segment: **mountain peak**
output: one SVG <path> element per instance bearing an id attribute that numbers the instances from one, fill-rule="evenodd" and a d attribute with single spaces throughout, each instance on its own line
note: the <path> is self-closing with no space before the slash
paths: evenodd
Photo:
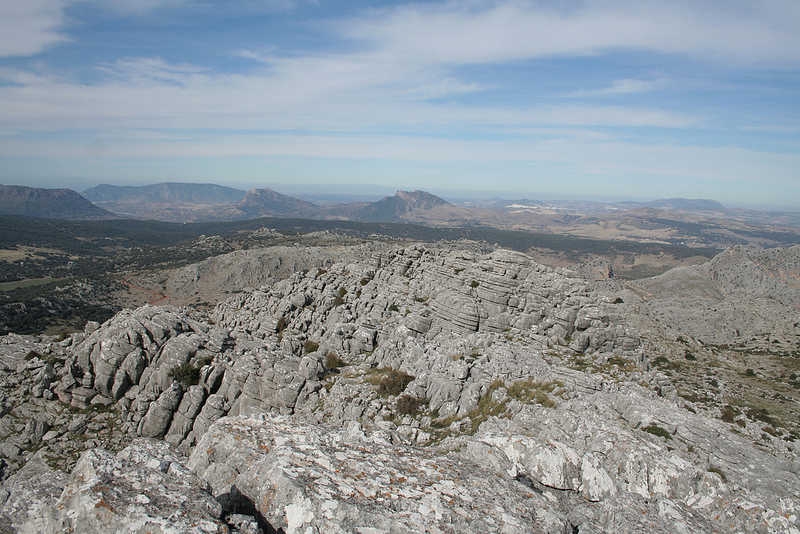
<path id="1" fill-rule="evenodd" d="M 88 219 L 113 218 L 113 214 L 95 205 L 75 191 L 70 189 L 55 189 L 37 188 L 15 185 L 0 185 L 0 213 L 7 215 L 18 215 L 45 218 L 74 219 Z"/>
<path id="2" fill-rule="evenodd" d="M 243 200 L 239 203 L 239 208 L 249 216 L 269 216 L 278 215 L 301 216 L 315 212 L 318 208 L 315 204 L 293 197 L 283 194 L 268 188 L 255 188 L 248 190 Z"/>
<path id="3" fill-rule="evenodd" d="M 449 204 L 448 202 L 437 196 L 422 190 L 406 191 L 398 190 L 395 194 L 395 196 L 415 208 L 426 209 L 436 206 Z"/>

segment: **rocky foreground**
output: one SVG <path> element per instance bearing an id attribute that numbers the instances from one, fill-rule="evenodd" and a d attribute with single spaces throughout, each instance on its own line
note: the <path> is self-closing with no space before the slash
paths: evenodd
<path id="1" fill-rule="evenodd" d="M 272 285 L 236 293 L 204 316 L 186 309 L 149 306 L 121 312 L 102 326 L 94 323 L 64 339 L 10 335 L 0 339 L 0 431 L 2 532 L 572 532 L 800 532 L 800 463 L 797 456 L 796 375 L 773 380 L 769 372 L 799 367 L 797 310 L 798 248 L 774 252 L 768 258 L 736 250 L 682 277 L 674 272 L 641 284 L 583 280 L 570 272 L 541 266 L 522 254 L 499 250 L 484 255 L 467 247 L 441 246 L 345 251 L 321 267 L 295 273 Z M 738 356 L 720 348 L 720 342 L 758 347 L 774 366 L 738 373 Z M 747 298 L 762 322 L 725 323 L 729 336 L 716 326 Z M 682 324 L 676 299 L 689 283 L 705 288 Z M 786 412 L 745 404 L 765 390 Z M 749 285 L 732 274 L 738 261 L 745 276 L 759 281 Z M 738 403 L 728 402 L 731 389 L 743 395 Z"/>

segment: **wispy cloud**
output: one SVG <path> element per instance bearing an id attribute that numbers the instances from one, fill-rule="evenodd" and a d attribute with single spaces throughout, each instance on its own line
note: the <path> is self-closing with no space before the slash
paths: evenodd
<path id="1" fill-rule="evenodd" d="M 480 86 L 452 80 L 435 70 L 424 70 L 413 64 L 399 65 L 349 57 L 276 59 L 267 69 L 245 74 L 221 74 L 188 64 L 170 64 L 159 58 L 126 59 L 102 67 L 110 76 L 102 83 L 89 86 L 76 82 L 17 74 L 15 79 L 23 84 L 0 87 L 0 127 L 47 129 L 115 126 L 160 128 L 309 129 L 359 130 L 429 125 L 452 128 L 586 125 L 601 126 L 646 126 L 666 128 L 684 128 L 698 123 L 699 117 L 664 110 L 631 106 L 545 105 L 524 107 L 508 105 L 499 106 L 447 104 L 434 102 L 442 96 L 481 90 Z"/>
<path id="2" fill-rule="evenodd" d="M 800 59 L 800 10 L 792 0 L 765 0 L 752 2 L 638 1 L 608 0 L 549 5 L 538 2 L 455 2 L 407 6 L 376 11 L 369 15 L 343 24 L 340 29 L 353 39 L 364 40 L 398 56 L 417 56 L 444 63 L 469 64 L 560 56 L 592 55 L 623 49 L 685 55 L 705 59 L 769 65 L 796 64 Z"/>
<path id="3" fill-rule="evenodd" d="M 159 9 L 180 7 L 189 4 L 193 3 L 192 0 L 83 0 L 83 2 L 93 4 L 102 9 L 124 15 L 142 15 Z"/>
<path id="4" fill-rule="evenodd" d="M 613 81 L 610 86 L 594 89 L 588 89 L 569 92 L 566 96 L 570 98 L 579 98 L 626 95 L 646 93 L 662 89 L 666 86 L 666 80 L 662 79 L 649 80 L 635 79 L 623 79 Z"/>
<path id="5" fill-rule="evenodd" d="M 63 0 L 26 0 L 24 1 L 8 1 L 0 2 L 0 57 L 34 55 L 55 44 L 66 41 L 67 37 L 62 31 L 65 20 L 64 12 L 67 2 Z"/>

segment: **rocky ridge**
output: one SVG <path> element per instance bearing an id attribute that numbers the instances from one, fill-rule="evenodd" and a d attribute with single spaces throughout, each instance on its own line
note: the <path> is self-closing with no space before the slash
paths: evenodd
<path id="1" fill-rule="evenodd" d="M 652 352 L 653 331 L 630 313 L 647 302 L 640 289 L 613 282 L 586 282 L 568 271 L 541 266 L 522 254 L 501 250 L 485 254 L 449 246 L 412 246 L 355 256 L 231 296 L 205 317 L 184 310 L 152 306 L 121 312 L 111 320 L 59 341 L 15 336 L 3 338 L 4 416 L 0 418 L 6 513 L 16 530 L 109 529 L 112 523 L 166 525 L 170 510 L 183 509 L 209 529 L 300 532 L 491 531 L 505 532 L 698 531 L 798 532 L 799 465 L 789 441 L 775 437 L 755 445 L 749 433 L 759 422 L 743 417 L 737 431 L 714 411 L 679 398 L 674 384 L 653 361 L 671 354 Z M 139 481 L 147 479 L 177 490 L 194 504 L 148 506 Z M 55 470 L 49 487 L 26 486 L 19 475 L 27 469 L 34 473 Z M 120 491 L 105 491 L 85 482 L 93 477 Z M 141 440 L 121 451 L 131 437 Z"/>

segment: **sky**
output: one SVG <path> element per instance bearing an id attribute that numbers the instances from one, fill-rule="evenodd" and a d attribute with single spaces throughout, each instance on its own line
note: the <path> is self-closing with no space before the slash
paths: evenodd
<path id="1" fill-rule="evenodd" d="M 313 0 L 0 0 L 0 183 L 83 189 L 99 183 L 140 184 L 168 181 L 210 182 L 243 187 L 264 186 L 326 190 L 378 187 L 443 191 L 482 191 L 509 196 L 636 199 L 672 197 L 712 198 L 733 205 L 800 207 L 800 3 L 795 0 L 481 1 L 405 3 Z"/>

